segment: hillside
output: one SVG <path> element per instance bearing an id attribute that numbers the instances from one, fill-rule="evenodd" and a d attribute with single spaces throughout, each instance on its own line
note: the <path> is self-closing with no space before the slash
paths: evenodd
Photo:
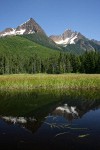
<path id="1" fill-rule="evenodd" d="M 56 50 L 45 47 L 27 39 L 18 35 L 19 36 L 12 36 L 4 37 L 0 38 L 0 74 L 11 74 L 28 73 L 32 73 L 30 74 L 37 73 L 48 73 L 52 74 L 57 73 L 55 74 L 64 73 L 74 73 L 78 72 L 83 73 L 99 73 L 100 71 L 100 53 L 94 52 L 94 51 L 86 53 L 85 53 L 82 55 L 75 55 L 61 51 Z M 76 50 L 77 52 L 77 47 Z"/>
<path id="2" fill-rule="evenodd" d="M 18 55 L 25 57 L 32 56 L 30 55 L 35 54 L 39 57 L 46 58 L 51 56 L 52 55 L 58 55 L 59 51 L 48 48 L 38 44 L 27 39 L 23 37 L 17 36 L 11 36 L 7 37 L 4 37 L 0 38 L 0 54 L 6 53 L 5 54 L 7 55 L 11 53 L 13 55 L 17 54 Z"/>
<path id="3" fill-rule="evenodd" d="M 51 39 L 45 35 L 40 33 L 34 33 L 32 34 L 28 34 L 20 35 L 20 36 L 30 40 L 31 41 L 32 41 L 39 44 L 49 48 L 60 50 L 63 48 L 61 48 Z"/>
<path id="4" fill-rule="evenodd" d="M 25 38 L 17 36 L 10 36 L 8 37 L 4 37 L 0 38 L 0 74 L 5 74 L 22 73 L 38 73 L 42 70 L 44 73 L 45 71 L 46 65 L 43 64 L 47 64 L 49 58 L 56 56 L 54 57 L 58 58 L 59 54 L 59 51 L 48 48 L 31 41 Z"/>

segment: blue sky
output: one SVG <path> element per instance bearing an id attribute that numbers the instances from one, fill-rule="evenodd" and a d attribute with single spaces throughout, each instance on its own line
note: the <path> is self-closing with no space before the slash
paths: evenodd
<path id="1" fill-rule="evenodd" d="M 44 29 L 48 36 L 49 35 L 55 34 L 59 34 L 63 33 L 66 29 L 73 29 L 71 30 L 80 32 L 87 37 L 91 39 L 93 38 L 100 41 L 100 0 L 1 0 L 0 3 L 0 31 L 1 31 L 7 27 L 16 27 L 26 21 L 31 17 L 36 20 L 37 23 Z"/>

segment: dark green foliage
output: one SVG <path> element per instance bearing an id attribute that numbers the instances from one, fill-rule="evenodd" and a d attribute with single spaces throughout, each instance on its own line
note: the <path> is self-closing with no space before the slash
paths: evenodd
<path id="1" fill-rule="evenodd" d="M 9 54 L 14 55 L 12 54 L 16 55 L 14 54 L 21 56 L 25 57 L 24 58 L 34 54 L 40 55 L 43 58 L 48 57 L 53 54 L 53 55 L 57 55 L 59 52 L 49 48 L 43 46 L 29 40 L 25 38 L 18 36 L 11 36 L 13 37 L 8 37 L 0 38 L 0 55 L 1 53 L 5 54 Z"/>
<path id="2" fill-rule="evenodd" d="M 89 41 L 89 43 L 93 46 L 96 51 L 100 52 L 100 45 L 97 44 L 92 41 Z"/>
<path id="3" fill-rule="evenodd" d="M 52 40 L 45 35 L 46 34 L 39 33 L 35 33 L 33 34 L 24 35 L 20 36 L 23 37 L 31 41 L 35 42 L 44 46 L 47 47 L 55 49 L 60 50 L 60 47 L 53 42 L 53 40 Z"/>
<path id="4" fill-rule="evenodd" d="M 81 64 L 79 56 L 74 56 L 76 55 L 71 54 L 70 59 L 71 64 L 73 68 L 72 72 L 75 73 L 80 71 L 81 65 Z"/>
<path id="5" fill-rule="evenodd" d="M 94 73 L 95 71 L 95 62 L 96 64 L 95 59 L 95 53 L 93 52 L 89 53 L 86 53 L 84 59 L 84 67 L 86 71 L 86 73 L 90 73 L 88 72 Z"/>
<path id="6" fill-rule="evenodd" d="M 84 52 L 89 51 L 87 52 L 91 51 L 95 51 L 96 50 L 98 52 L 100 52 L 100 45 L 97 44 L 90 40 L 86 39 L 83 40 L 81 39 L 77 41 L 76 44 L 69 44 L 65 47 L 61 46 L 61 48 L 65 51 L 75 54 L 80 55 L 80 54 L 84 54 Z"/>
<path id="7" fill-rule="evenodd" d="M 65 47 L 63 47 L 63 50 L 70 53 L 79 55 L 84 53 L 84 51 L 80 46 L 79 44 L 69 44 Z"/>
<path id="8" fill-rule="evenodd" d="M 53 49 L 48 48 L 38 44 L 25 38 L 18 36 L 12 36 L 14 37 L 10 37 L 0 38 L 0 74 L 10 74 L 29 73 L 31 74 L 36 73 L 47 73 L 51 74 L 70 73 L 100 73 L 100 53 L 98 52 L 93 51 L 87 52 L 87 50 L 84 54 L 80 55 L 76 55 L 71 53 L 67 53 Z"/>

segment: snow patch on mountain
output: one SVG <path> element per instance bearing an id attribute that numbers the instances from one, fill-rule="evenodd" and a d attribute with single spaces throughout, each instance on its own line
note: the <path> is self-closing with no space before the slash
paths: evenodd
<path id="1" fill-rule="evenodd" d="M 2 37 L 10 35 L 20 35 L 25 34 L 23 33 L 27 30 L 26 29 L 22 29 L 18 30 L 14 29 L 12 31 L 4 32 L 0 35 Z"/>
<path id="2" fill-rule="evenodd" d="M 75 39 L 77 39 L 77 35 L 76 35 L 70 40 L 70 44 L 75 44 Z"/>
<path id="3" fill-rule="evenodd" d="M 50 36 L 50 37 L 56 44 L 65 45 L 63 46 L 67 45 L 66 46 L 69 44 L 75 44 L 75 41 L 78 37 L 78 32 L 75 32 L 69 29 L 68 30 L 64 30 L 66 31 L 61 35 L 57 36 Z"/>
<path id="4" fill-rule="evenodd" d="M 26 30 L 27 29 L 20 29 L 19 31 L 15 31 L 15 34 L 18 35 L 23 35 Z"/>
<path id="5" fill-rule="evenodd" d="M 65 45 L 70 44 L 75 44 L 75 39 L 77 39 L 77 35 L 70 37 L 66 37 L 64 40 L 63 38 L 60 40 L 55 41 L 57 40 L 53 41 L 57 44 Z"/>
<path id="6" fill-rule="evenodd" d="M 30 30 L 28 34 L 32 34 L 36 32 L 31 30 Z"/>
<path id="7" fill-rule="evenodd" d="M 2 34 L 1 35 L 1 36 L 14 35 L 15 33 L 15 29 L 11 28 L 11 29 L 8 30 L 10 31 L 6 31 Z"/>
<path id="8" fill-rule="evenodd" d="M 28 21 L 22 24 L 16 28 L 15 29 L 11 28 L 8 28 L 1 32 L 0 33 L 0 37 L 8 36 L 15 35 L 17 35 L 30 34 L 37 33 L 38 32 L 46 35 L 42 28 L 36 23 L 34 19 L 30 18 Z"/>

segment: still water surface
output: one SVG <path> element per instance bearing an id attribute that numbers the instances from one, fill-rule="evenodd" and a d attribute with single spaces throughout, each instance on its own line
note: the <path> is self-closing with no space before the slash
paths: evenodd
<path id="1" fill-rule="evenodd" d="M 45 95 L 39 95 L 35 93 L 28 95 L 24 97 L 19 95 L 15 96 L 16 95 L 3 97 L 0 101 L 0 149 L 10 149 L 35 150 L 41 149 L 48 150 L 54 149 L 69 150 L 75 150 L 77 149 L 82 150 L 87 149 L 100 150 L 100 100 L 99 93 L 95 93 L 91 96 L 87 96 L 80 92 L 80 94 L 73 95 L 63 94 L 58 96 L 54 95 L 43 94 Z M 41 103 L 44 99 L 45 103 Z M 15 99 L 15 104 L 14 102 Z M 24 103 L 25 100 L 25 104 Z"/>

